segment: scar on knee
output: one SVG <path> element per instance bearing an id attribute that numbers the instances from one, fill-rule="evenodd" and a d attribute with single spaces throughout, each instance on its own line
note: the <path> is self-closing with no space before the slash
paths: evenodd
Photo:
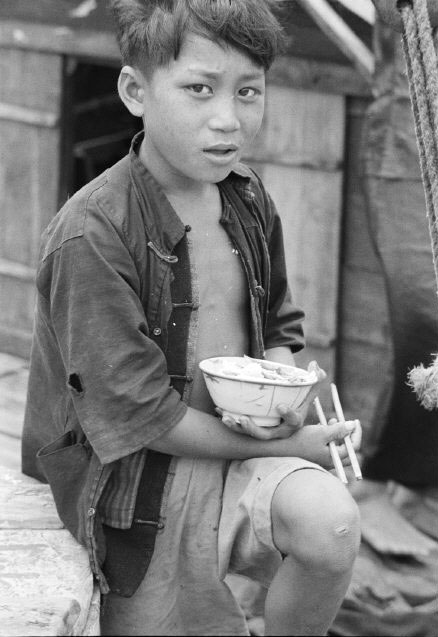
<path id="1" fill-rule="evenodd" d="M 80 377 L 77 373 L 73 373 L 69 375 L 68 381 L 68 385 L 77 395 L 81 395 L 84 391 L 82 383 Z"/>
<path id="2" fill-rule="evenodd" d="M 335 529 L 336 534 L 339 535 L 343 536 L 348 534 L 350 529 L 349 528 L 348 526 L 344 525 L 340 526 Z"/>

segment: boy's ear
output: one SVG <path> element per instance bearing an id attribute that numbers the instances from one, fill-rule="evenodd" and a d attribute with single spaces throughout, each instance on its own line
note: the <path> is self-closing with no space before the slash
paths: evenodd
<path id="1" fill-rule="evenodd" d="M 140 72 L 131 66 L 124 66 L 121 70 L 118 80 L 118 92 L 121 99 L 131 114 L 138 117 L 142 117 L 144 113 L 144 108 L 143 104 L 144 100 L 144 90 L 143 85 L 144 79 Z"/>

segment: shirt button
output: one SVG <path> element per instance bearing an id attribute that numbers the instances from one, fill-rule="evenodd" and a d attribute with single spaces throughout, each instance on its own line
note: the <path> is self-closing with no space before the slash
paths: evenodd
<path id="1" fill-rule="evenodd" d="M 155 329 L 154 327 L 153 334 L 156 336 L 160 336 L 162 331 L 161 328 L 157 327 Z"/>
<path id="2" fill-rule="evenodd" d="M 95 509 L 93 508 L 89 508 L 87 512 L 87 514 L 90 518 L 91 517 L 95 515 Z"/>
<path id="3" fill-rule="evenodd" d="M 185 225 L 185 230 L 187 233 L 191 231 L 192 229 L 190 225 Z"/>

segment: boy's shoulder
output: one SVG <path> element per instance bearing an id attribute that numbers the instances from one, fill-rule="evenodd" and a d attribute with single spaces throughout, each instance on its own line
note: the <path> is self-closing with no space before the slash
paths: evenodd
<path id="1" fill-rule="evenodd" d="M 94 215 L 104 215 L 115 227 L 122 226 L 129 199 L 130 181 L 129 160 L 127 156 L 86 184 L 67 199 L 57 214 L 52 220 L 43 234 L 42 240 L 43 246 L 43 258 L 59 248 L 62 244 L 71 239 L 83 236 L 85 232 L 87 219 Z"/>

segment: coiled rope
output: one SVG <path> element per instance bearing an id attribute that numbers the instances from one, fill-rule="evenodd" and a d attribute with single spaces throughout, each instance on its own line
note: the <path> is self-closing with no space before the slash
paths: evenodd
<path id="1" fill-rule="evenodd" d="M 418 147 L 419 151 L 421 172 L 425 194 L 427 215 L 431 240 L 433 262 L 438 289 L 438 62 L 429 17 L 426 0 L 398 0 L 397 5 L 403 25 L 403 45 Z M 438 409 L 438 354 L 434 354 L 434 362 L 427 368 L 421 365 L 410 370 L 408 377 L 408 383 L 415 391 L 421 404 L 428 410 Z"/>

